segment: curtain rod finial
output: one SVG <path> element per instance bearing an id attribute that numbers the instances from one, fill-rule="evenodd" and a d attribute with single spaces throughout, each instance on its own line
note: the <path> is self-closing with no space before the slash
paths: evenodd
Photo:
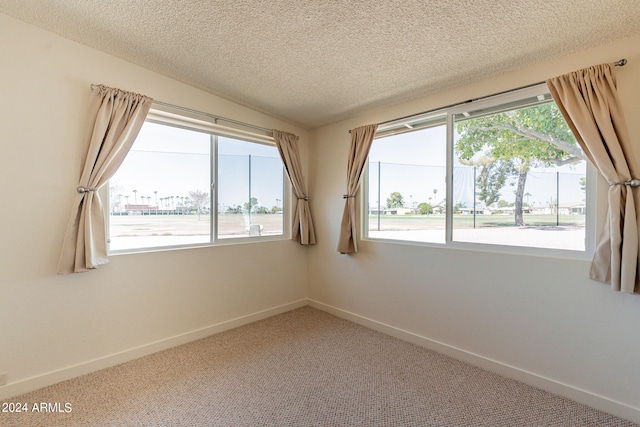
<path id="1" fill-rule="evenodd" d="M 624 58 L 614 63 L 615 66 L 623 66 L 627 64 L 627 59 Z"/>

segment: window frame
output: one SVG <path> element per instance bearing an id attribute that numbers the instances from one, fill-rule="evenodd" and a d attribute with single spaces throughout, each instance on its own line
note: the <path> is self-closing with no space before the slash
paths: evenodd
<path id="1" fill-rule="evenodd" d="M 460 103 L 388 122 L 378 127 L 374 140 L 383 137 L 416 131 L 443 124 L 436 119 L 446 116 L 446 145 L 445 180 L 446 190 L 445 243 L 430 242 L 374 237 L 369 237 L 368 193 L 369 185 L 369 161 L 366 165 L 359 197 L 360 211 L 360 230 L 361 240 L 365 242 L 384 243 L 489 252 L 531 255 L 573 259 L 590 259 L 595 251 L 596 234 L 600 231 L 597 227 L 597 219 L 600 214 L 597 203 L 604 193 L 604 181 L 598 174 L 596 168 L 586 160 L 586 175 L 585 250 L 579 250 L 535 247 L 489 243 L 467 242 L 453 240 L 454 142 L 454 116 L 468 111 L 494 107 L 515 102 L 539 95 L 549 95 L 549 90 L 545 82 L 475 100 Z M 412 123 L 427 123 L 427 125 L 413 128 Z"/>
<path id="2" fill-rule="evenodd" d="M 106 224 L 107 250 L 108 256 L 186 249 L 287 240 L 291 239 L 291 215 L 292 187 L 282 163 L 282 234 L 276 235 L 254 236 L 223 238 L 218 238 L 218 138 L 223 137 L 260 145 L 276 147 L 272 136 L 242 129 L 235 122 L 233 127 L 220 125 L 208 118 L 205 114 L 190 110 L 186 111 L 174 111 L 170 108 L 153 104 L 144 122 L 151 123 L 207 134 L 209 138 L 210 150 L 209 172 L 210 176 L 210 198 L 211 208 L 209 242 L 177 244 L 162 246 L 140 247 L 121 249 L 110 249 L 110 232 L 111 222 L 109 208 L 110 204 L 109 189 L 109 183 L 100 190 L 101 196 L 106 202 L 103 208 L 107 219 Z"/>

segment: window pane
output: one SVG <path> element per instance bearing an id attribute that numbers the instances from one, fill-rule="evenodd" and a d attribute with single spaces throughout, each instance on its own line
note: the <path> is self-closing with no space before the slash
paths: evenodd
<path id="1" fill-rule="evenodd" d="M 537 105 L 520 108 L 498 106 L 492 110 L 499 112 L 473 111 L 454 116 L 453 225 L 453 241 L 577 250 L 585 250 L 585 237 L 586 163 L 583 155 L 555 103 L 546 101 Z M 535 103 L 527 99 L 527 105 Z"/>
<path id="2" fill-rule="evenodd" d="M 210 242 L 211 231 L 210 204 L 211 138 L 207 134 L 164 125 L 146 122 L 125 160 L 109 183 L 110 199 L 110 250 L 116 250 L 204 243 Z"/>
<path id="3" fill-rule="evenodd" d="M 368 198 L 369 205 L 368 226 L 368 237 L 375 238 L 440 243 L 445 243 L 446 149 L 446 126 L 440 125 L 417 131 L 375 139 L 372 145 L 369 157 Z"/>
<path id="4" fill-rule="evenodd" d="M 222 239 L 227 238 L 251 237 L 269 235 L 283 235 L 283 166 L 276 147 L 227 138 L 218 137 L 218 237 Z"/>

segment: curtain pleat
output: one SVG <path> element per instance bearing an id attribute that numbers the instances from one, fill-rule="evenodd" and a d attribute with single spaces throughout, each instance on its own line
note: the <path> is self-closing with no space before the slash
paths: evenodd
<path id="1" fill-rule="evenodd" d="M 357 247 L 356 238 L 357 234 L 356 225 L 356 203 L 355 199 L 360 183 L 362 174 L 367 160 L 371 145 L 377 129 L 377 124 L 372 124 L 352 129 L 351 132 L 351 143 L 347 166 L 347 191 L 344 196 L 345 200 L 345 205 L 341 225 L 337 251 L 343 254 L 353 253 L 357 252 Z"/>
<path id="2" fill-rule="evenodd" d="M 297 143 L 298 137 L 292 134 L 276 130 L 273 130 L 274 139 L 289 178 L 291 182 L 296 199 L 296 204 L 292 229 L 292 239 L 297 241 L 304 245 L 313 245 L 316 243 L 315 232 L 309 203 L 309 199 L 305 184 Z"/>
<path id="3" fill-rule="evenodd" d="M 92 130 L 81 176 L 79 182 L 70 219 L 68 223 L 58 268 L 58 274 L 67 274 L 88 271 L 108 262 L 107 255 L 107 244 L 104 212 L 98 191 L 113 175 L 121 164 L 135 140 L 151 107 L 152 99 L 141 95 L 99 85 L 92 87 L 92 94 L 89 117 L 93 120 L 90 124 Z"/>
<path id="4" fill-rule="evenodd" d="M 629 293 L 639 292 L 639 234 L 640 226 L 637 213 L 640 209 L 638 189 L 628 184 L 634 178 L 640 178 L 622 108 L 618 97 L 614 64 L 602 64 L 547 80 L 547 84 L 551 93 L 576 137 L 579 144 L 587 156 L 610 185 L 608 192 L 608 207 L 606 221 L 597 243 L 590 273 L 592 279 L 609 284 L 613 290 Z"/>

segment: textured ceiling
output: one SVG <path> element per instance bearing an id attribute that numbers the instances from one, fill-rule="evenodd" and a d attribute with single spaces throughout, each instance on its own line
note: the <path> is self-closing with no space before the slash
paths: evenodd
<path id="1" fill-rule="evenodd" d="M 524 67 L 529 64 L 563 55 L 640 33 L 640 0 L 238 0 L 0 0 L 1 12 L 185 83 L 302 126 L 312 128 L 352 116 L 366 109 L 398 103 Z"/>

